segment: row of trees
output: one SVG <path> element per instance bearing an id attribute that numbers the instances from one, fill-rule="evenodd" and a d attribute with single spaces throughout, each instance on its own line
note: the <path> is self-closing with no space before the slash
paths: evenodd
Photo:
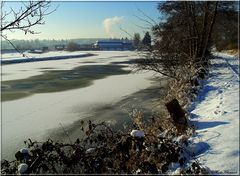
<path id="1" fill-rule="evenodd" d="M 140 49 L 145 47 L 149 47 L 147 48 L 151 47 L 151 43 L 152 43 L 151 37 L 148 31 L 147 33 L 146 31 L 145 35 L 141 41 L 141 38 L 139 33 L 134 33 L 133 40 L 133 44 L 136 49 Z"/>
<path id="2" fill-rule="evenodd" d="M 154 45 L 150 48 L 148 48 L 148 52 L 143 60 L 139 61 L 138 66 L 138 70 L 152 70 L 174 79 L 179 79 L 185 76 L 189 78 L 190 70 L 199 69 L 200 67 L 208 64 L 208 60 L 211 49 L 213 47 L 221 48 L 226 41 L 231 44 L 237 46 L 237 26 L 233 30 L 231 26 L 224 25 L 224 22 L 237 25 L 238 7 L 236 2 L 200 1 L 167 1 L 159 3 L 158 8 L 165 20 L 152 27 Z M 228 28 L 227 32 L 223 29 Z M 222 37 L 225 40 L 221 40 Z"/>

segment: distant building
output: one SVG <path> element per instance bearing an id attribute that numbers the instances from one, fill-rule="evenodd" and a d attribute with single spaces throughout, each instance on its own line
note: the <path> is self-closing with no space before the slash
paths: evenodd
<path id="1" fill-rule="evenodd" d="M 65 49 L 65 45 L 55 45 L 55 50 L 64 50 Z"/>
<path id="2" fill-rule="evenodd" d="M 133 43 L 130 41 L 114 40 L 110 40 L 108 41 L 96 41 L 96 44 L 95 42 L 94 47 L 99 49 L 100 50 L 120 50 L 118 51 L 125 50 L 132 50 L 133 48 Z"/>
<path id="3" fill-rule="evenodd" d="M 37 54 L 41 54 L 45 51 L 38 49 L 40 50 L 36 49 L 33 49 L 28 52 L 30 53 Z"/>
<path id="4" fill-rule="evenodd" d="M 79 50 L 94 50 L 95 49 L 93 45 L 94 44 L 80 44 L 79 46 Z"/>

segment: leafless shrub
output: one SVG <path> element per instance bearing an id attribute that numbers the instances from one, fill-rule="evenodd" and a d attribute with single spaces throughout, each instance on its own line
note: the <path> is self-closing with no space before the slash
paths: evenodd
<path id="1" fill-rule="evenodd" d="M 23 2 L 25 1 L 19 2 L 19 3 L 23 4 L 17 9 L 9 8 L 11 9 L 5 9 L 4 6 L 4 1 L 1 2 L 1 37 L 9 42 L 13 47 L 15 49 L 19 52 L 22 53 L 21 51 L 17 49 L 13 43 L 9 40 L 6 33 L 4 32 L 8 31 L 11 32 L 20 31 L 24 32 L 25 36 L 27 34 L 36 34 L 40 33 L 36 31 L 33 28 L 38 25 L 42 25 L 45 24 L 44 17 L 52 13 L 56 10 L 56 8 L 52 10 L 50 8 L 50 1 L 46 1 L 44 0 L 42 1 L 31 1 Z M 12 2 L 7 2 L 10 3 Z"/>

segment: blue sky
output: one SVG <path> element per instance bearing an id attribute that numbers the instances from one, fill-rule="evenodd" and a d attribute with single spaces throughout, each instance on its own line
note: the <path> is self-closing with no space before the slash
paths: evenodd
<path id="1" fill-rule="evenodd" d="M 137 32 L 142 35 L 148 30 L 139 26 L 150 26 L 146 23 L 138 18 L 148 19 L 138 9 L 142 11 L 148 16 L 155 20 L 155 21 L 159 21 L 160 14 L 157 9 L 157 2 L 85 2 L 75 1 L 71 2 L 67 1 L 65 2 L 52 2 L 51 8 L 58 7 L 55 12 L 45 17 L 45 25 L 38 26 L 33 29 L 42 33 L 35 35 L 30 34 L 26 35 L 22 32 L 7 33 L 8 39 L 63 39 L 86 38 L 109 38 L 113 37 L 117 38 L 126 37 L 131 38 L 128 34 L 120 29 L 123 29 L 131 35 Z M 4 9 L 8 10 L 10 6 L 16 9 L 20 7 L 20 3 L 12 2 L 6 2 Z"/>

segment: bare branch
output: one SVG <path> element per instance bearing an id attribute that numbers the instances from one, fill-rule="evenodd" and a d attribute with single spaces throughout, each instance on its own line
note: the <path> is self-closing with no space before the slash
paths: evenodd
<path id="1" fill-rule="evenodd" d="M 10 44 L 18 53 L 22 54 L 23 58 L 24 57 L 30 58 L 29 57 L 16 47 L 5 35 L 2 35 L 2 39 L 3 38 L 10 43 Z"/>
<path id="2" fill-rule="evenodd" d="M 156 25 L 159 24 L 157 22 L 150 17 L 140 9 L 138 8 L 137 10 L 142 13 L 142 14 Z"/>
<path id="3" fill-rule="evenodd" d="M 134 37 L 124 29 L 119 25 L 118 24 L 119 29 L 124 32 L 132 38 Z"/>
<path id="4" fill-rule="evenodd" d="M 4 31 L 15 30 L 21 30 L 25 32 L 25 34 L 30 33 L 36 34 L 29 28 L 31 28 L 36 25 L 40 25 L 44 24 L 44 17 L 56 11 L 56 7 L 54 10 L 50 11 L 49 12 L 50 5 L 50 1 L 29 1 L 26 5 L 23 1 L 22 3 L 24 7 L 21 7 L 19 11 L 15 11 L 11 8 L 10 12 L 6 13 L 1 18 L 2 23 L 1 27 L 1 36 L 4 34 L 2 34 Z M 5 20 L 7 16 L 11 15 L 12 14 L 14 18 L 14 20 L 10 22 L 6 21 Z"/>
<path id="5" fill-rule="evenodd" d="M 33 30 L 32 27 L 45 24 L 44 17 L 54 12 L 57 8 L 54 9 L 50 11 L 50 1 L 44 1 L 46 0 L 38 1 L 31 1 L 31 0 L 27 2 L 29 3 L 22 2 L 22 6 L 17 10 L 12 9 L 14 8 L 10 8 L 9 12 L 4 11 L 4 15 L 3 12 L 3 7 L 4 3 L 1 3 L 1 14 L 2 12 L 1 19 L 1 37 L 3 38 L 10 43 L 13 48 L 25 57 L 28 57 L 21 51 L 9 40 L 4 32 L 7 31 L 13 32 L 18 31 L 22 31 L 26 34 L 25 35 L 29 33 L 32 34 L 38 34 L 39 32 Z M 13 19 L 12 21 L 7 21 L 5 20 L 10 18 L 9 17 Z"/>
<path id="6" fill-rule="evenodd" d="M 149 21 L 136 15 L 133 15 L 133 16 L 146 23 L 151 26 L 154 26 L 154 24 L 153 24 Z"/>

